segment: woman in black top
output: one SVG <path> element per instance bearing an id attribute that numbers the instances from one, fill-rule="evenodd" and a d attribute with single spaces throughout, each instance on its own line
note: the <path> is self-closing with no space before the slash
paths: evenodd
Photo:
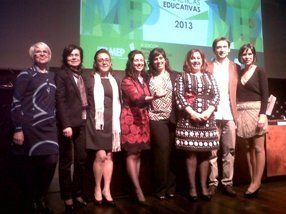
<path id="1" fill-rule="evenodd" d="M 237 126 L 237 135 L 245 140 L 247 148 L 247 159 L 251 178 L 251 182 L 245 194 L 245 197 L 255 197 L 260 189 L 261 187 L 261 181 L 265 165 L 265 151 L 264 144 L 268 121 L 267 120 L 266 112 L 268 100 L 268 84 L 266 75 L 263 69 L 258 67 L 254 64 L 256 60 L 256 51 L 254 46 L 250 44 L 245 44 L 240 48 L 238 56 L 239 61 L 245 66 L 241 71 L 240 76 L 240 81 L 238 81 L 237 94 L 238 123 Z"/>
<path id="2" fill-rule="evenodd" d="M 114 206 L 115 204 L 111 195 L 110 189 L 111 177 L 112 179 L 113 165 L 112 152 L 117 152 L 121 150 L 120 143 L 120 115 L 121 111 L 120 96 L 119 83 L 112 74 L 112 64 L 110 54 L 106 49 L 100 49 L 95 53 L 94 60 L 94 72 L 91 76 L 90 80 L 94 91 L 94 102 L 91 103 L 91 111 L 90 116 L 87 121 L 86 140 L 87 138 L 86 146 L 94 155 L 93 168 L 93 172 L 95 180 L 94 199 L 95 204 L 100 206 L 104 201 L 106 205 Z M 102 178 L 104 181 L 104 186 L 102 190 L 101 186 Z"/>

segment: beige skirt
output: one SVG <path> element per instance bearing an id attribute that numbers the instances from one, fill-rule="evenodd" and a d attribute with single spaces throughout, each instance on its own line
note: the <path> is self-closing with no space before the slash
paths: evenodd
<path id="1" fill-rule="evenodd" d="M 253 101 L 251 102 L 241 102 L 237 104 L 238 115 L 237 126 L 237 135 L 240 137 L 245 138 L 249 138 L 253 137 L 257 135 L 264 135 L 267 131 L 268 124 L 267 120 L 266 122 L 262 128 L 258 128 L 257 126 L 259 118 L 259 114 L 261 103 L 260 101 Z"/>

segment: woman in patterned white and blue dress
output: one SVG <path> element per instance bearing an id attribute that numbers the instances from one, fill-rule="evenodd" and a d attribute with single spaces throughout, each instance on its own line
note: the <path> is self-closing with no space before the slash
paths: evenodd
<path id="1" fill-rule="evenodd" d="M 200 182 L 202 193 L 202 199 L 206 200 L 210 200 L 211 198 L 207 188 L 207 181 L 209 166 L 209 157 L 211 153 L 210 151 L 218 148 L 219 144 L 217 131 L 213 113 L 219 101 L 219 93 L 216 82 L 213 76 L 206 72 L 207 64 L 205 55 L 200 49 L 191 49 L 187 54 L 183 68 L 183 73 L 177 78 L 175 86 L 175 97 L 178 108 L 181 112 L 179 115 L 176 131 L 176 136 L 175 140 L 177 149 L 181 149 L 186 151 L 186 160 L 189 182 L 190 182 L 189 197 L 189 201 L 196 201 L 198 198 L 196 187 L 196 169 L 198 164 L 200 172 Z"/>

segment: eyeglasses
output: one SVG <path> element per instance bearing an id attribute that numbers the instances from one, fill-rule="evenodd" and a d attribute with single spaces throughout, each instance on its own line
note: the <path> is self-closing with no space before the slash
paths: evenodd
<path id="1" fill-rule="evenodd" d="M 105 63 L 103 62 L 107 63 L 110 63 L 110 59 L 107 58 L 103 59 L 105 58 L 103 58 L 97 59 L 97 62 L 100 63 Z"/>
<path id="2" fill-rule="evenodd" d="M 50 53 L 46 50 L 35 50 L 34 54 L 43 54 L 47 55 Z"/>

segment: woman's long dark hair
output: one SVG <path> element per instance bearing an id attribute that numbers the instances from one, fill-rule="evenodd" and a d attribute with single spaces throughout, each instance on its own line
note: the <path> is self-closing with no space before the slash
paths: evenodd
<path id="1" fill-rule="evenodd" d="M 68 68 L 70 68 L 70 66 L 67 61 L 67 57 L 70 55 L 73 50 L 78 49 L 80 53 L 80 56 L 81 62 L 77 69 L 80 70 L 82 68 L 83 58 L 83 51 L 81 47 L 74 44 L 72 44 L 68 45 L 68 46 L 64 48 L 62 55 L 62 64 L 61 68 L 63 69 Z"/>
<path id="2" fill-rule="evenodd" d="M 153 49 L 152 49 L 150 53 L 148 58 L 148 62 L 149 72 L 154 76 L 158 74 L 158 72 L 153 62 L 155 57 L 160 56 L 158 55 L 162 55 L 166 62 L 165 67 L 166 71 L 170 72 L 172 71 L 171 67 L 170 69 L 169 60 L 164 50 L 165 49 L 159 48 L 155 48 Z"/>
<path id="3" fill-rule="evenodd" d="M 134 79 L 135 80 L 139 79 L 138 78 L 138 73 L 134 70 L 133 63 L 133 62 L 135 55 L 140 54 L 142 55 L 145 60 L 144 53 L 138 50 L 132 50 L 128 55 L 128 59 L 126 64 L 125 75 Z M 141 72 L 141 76 L 144 78 L 145 82 L 147 78 L 147 74 L 145 69 L 146 67 L 146 63 L 144 59 L 144 68 Z"/>

